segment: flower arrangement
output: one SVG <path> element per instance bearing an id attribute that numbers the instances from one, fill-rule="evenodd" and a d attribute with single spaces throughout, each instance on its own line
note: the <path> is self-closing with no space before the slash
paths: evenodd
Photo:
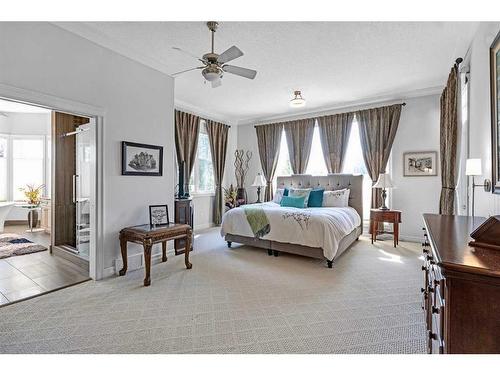
<path id="1" fill-rule="evenodd" d="M 19 188 L 19 190 L 23 192 L 29 204 L 35 205 L 39 205 L 42 192 L 44 185 L 40 185 L 36 188 L 34 184 L 28 184 L 23 188 Z"/>

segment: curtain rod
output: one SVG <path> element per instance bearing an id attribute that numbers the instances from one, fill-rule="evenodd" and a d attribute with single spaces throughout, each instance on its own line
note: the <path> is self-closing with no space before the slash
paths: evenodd
<path id="1" fill-rule="evenodd" d="M 175 111 L 183 112 L 189 114 L 196 116 L 206 121 L 211 119 L 209 119 L 204 117 L 205 116 L 198 115 L 194 113 L 183 110 L 176 108 L 174 108 L 174 117 L 175 115 Z M 210 120 L 212 121 L 218 122 L 228 127 L 229 128 L 231 128 L 231 125 L 229 125 L 223 122 L 215 120 Z"/>
<path id="2" fill-rule="evenodd" d="M 289 120 L 291 121 L 311 119 L 316 119 L 319 117 L 323 117 L 321 116 L 315 116 L 313 117 L 307 117 L 294 120 Z M 269 123 L 267 123 L 258 125 L 254 125 L 254 129 L 255 128 L 259 126 L 262 126 L 270 124 L 274 124 L 271 122 Z M 348 112 L 341 112 L 337 114 L 356 112 L 357 111 L 350 111 Z M 286 121 L 278 121 L 277 124 L 282 123 L 289 122 L 285 120 Z M 406 106 L 406 102 L 404 102 L 400 104 L 403 106 Z M 379 107 L 374 107 L 377 108 L 381 108 Z M 370 109 L 372 108 L 368 108 L 366 109 Z M 330 115 L 326 115 L 324 116 L 328 116 Z M 392 104 L 395 105 L 397 104 Z M 331 114 L 334 115 L 336 114 Z"/>

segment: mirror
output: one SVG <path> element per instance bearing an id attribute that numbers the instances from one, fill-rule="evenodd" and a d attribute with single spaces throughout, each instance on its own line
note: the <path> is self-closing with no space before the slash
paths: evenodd
<path id="1" fill-rule="evenodd" d="M 491 80 L 490 84 L 491 90 L 491 99 L 492 143 L 492 192 L 500 195 L 500 31 L 490 48 L 490 72 Z"/>

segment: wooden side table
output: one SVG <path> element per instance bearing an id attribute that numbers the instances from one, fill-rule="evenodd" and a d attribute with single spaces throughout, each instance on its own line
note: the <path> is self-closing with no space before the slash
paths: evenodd
<path id="1" fill-rule="evenodd" d="M 401 223 L 401 211 L 396 210 L 392 210 L 370 209 L 370 225 L 371 239 L 372 245 L 376 240 L 377 234 L 382 234 L 384 233 L 393 234 L 394 238 L 394 247 L 398 246 L 399 240 L 399 223 Z M 389 232 L 382 230 L 378 230 L 379 223 L 383 223 L 385 222 L 393 224 L 393 232 Z"/>
<path id="2" fill-rule="evenodd" d="M 123 267 L 119 272 L 120 277 L 125 275 L 127 270 L 127 243 L 132 242 L 142 244 L 144 249 L 145 267 L 145 273 L 144 286 L 149 286 L 151 283 L 150 275 L 151 263 L 151 255 L 152 245 L 156 243 L 162 243 L 162 262 L 167 262 L 167 257 L 166 253 L 168 240 L 185 239 L 186 243 L 185 260 L 185 265 L 187 269 L 191 269 L 192 265 L 189 261 L 189 256 L 192 240 L 192 227 L 186 224 L 176 224 L 170 223 L 170 224 L 154 226 L 147 224 L 125 228 L 120 231 L 120 243 Z"/>

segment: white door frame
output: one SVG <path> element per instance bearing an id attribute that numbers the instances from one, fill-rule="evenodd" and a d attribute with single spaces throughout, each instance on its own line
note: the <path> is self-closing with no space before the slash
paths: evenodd
<path id="1" fill-rule="evenodd" d="M 104 198 L 103 179 L 103 130 L 106 112 L 103 108 L 34 91 L 24 89 L 1 83 L 0 84 L 0 98 L 35 105 L 56 111 L 96 118 L 95 144 L 96 148 L 95 182 L 95 219 L 92 227 L 95 241 L 89 252 L 89 276 L 96 281 L 104 277 L 104 261 L 103 246 L 104 242 L 103 235 L 103 202 Z"/>

